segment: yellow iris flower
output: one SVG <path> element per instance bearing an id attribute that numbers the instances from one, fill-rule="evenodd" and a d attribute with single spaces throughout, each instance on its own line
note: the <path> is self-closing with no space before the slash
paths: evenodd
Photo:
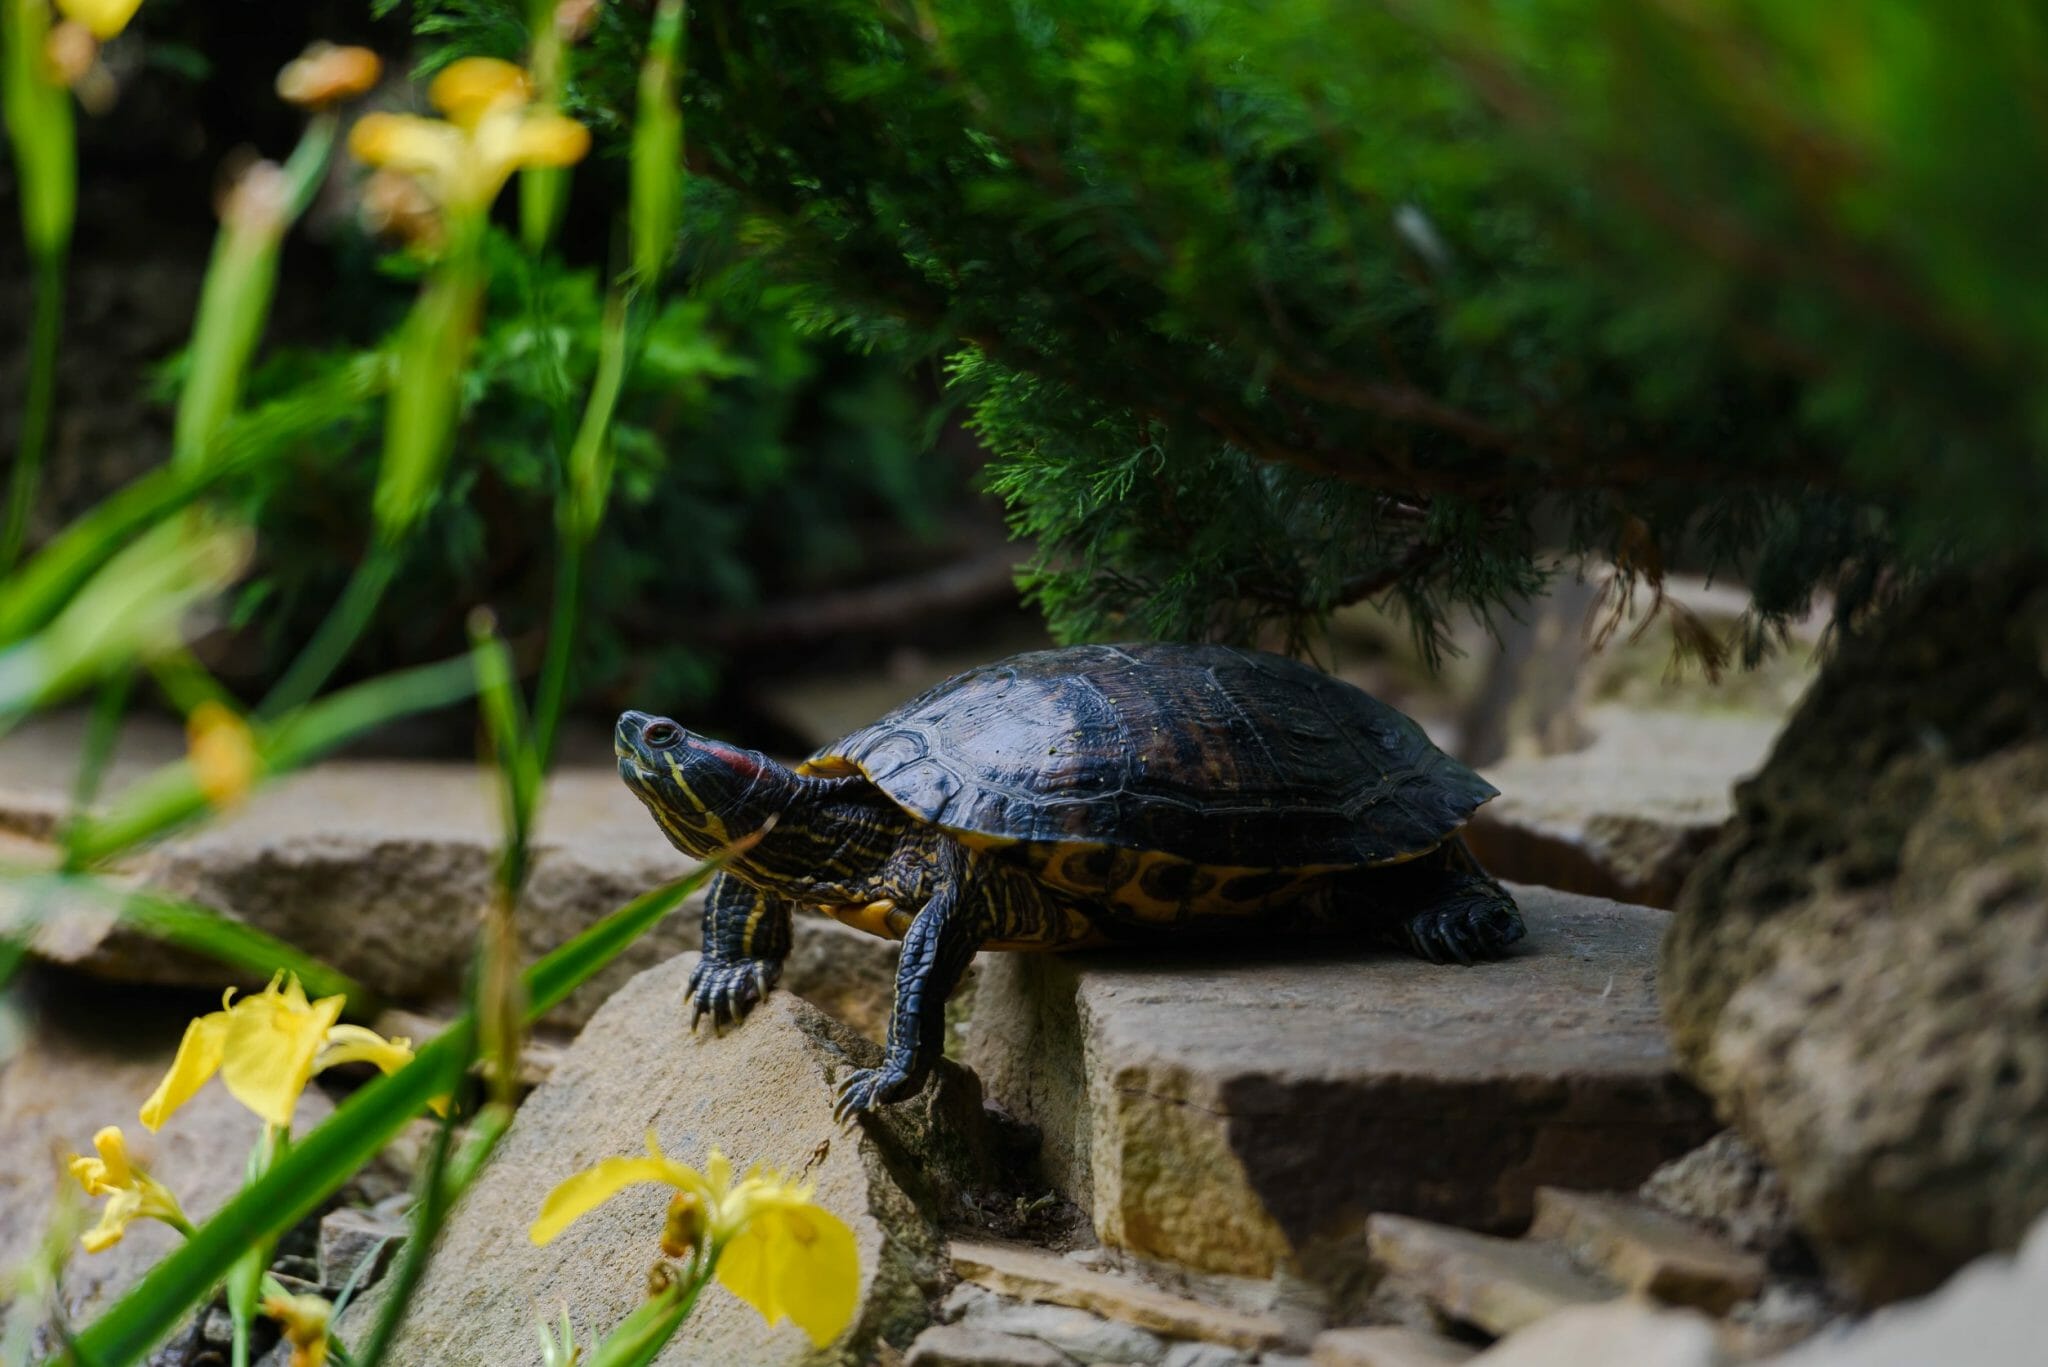
<path id="1" fill-rule="evenodd" d="M 141 0 L 56 0 L 57 7 L 68 19 L 81 24 L 103 43 L 117 35 L 125 28 L 139 8 Z"/>
<path id="2" fill-rule="evenodd" d="M 523 167 L 565 167 L 578 161 L 589 151 L 590 135 L 580 123 L 554 112 L 530 108 L 531 91 L 524 72 L 511 63 L 489 58 L 463 58 L 437 74 L 429 89 L 429 101 L 446 116 L 445 120 L 382 112 L 365 115 L 352 128 L 348 146 L 359 161 L 416 176 L 446 211 L 473 215 L 487 209 L 512 173 Z"/>
<path id="3" fill-rule="evenodd" d="M 249 724 L 228 707 L 208 700 L 193 708 L 187 719 L 189 762 L 201 791 L 215 809 L 225 810 L 239 804 L 255 784 L 263 764 Z"/>
<path id="4" fill-rule="evenodd" d="M 218 1071 L 232 1096 L 271 1125 L 288 1127 L 300 1095 L 315 1074 L 338 1063 L 369 1062 L 388 1074 L 408 1064 L 414 1056 L 407 1039 L 385 1039 L 362 1026 L 337 1024 L 345 998 L 337 995 L 310 1002 L 296 978 L 279 973 L 261 993 L 234 1001 L 232 988 L 223 998 L 223 1009 L 191 1021 L 170 1070 L 140 1111 L 142 1123 L 154 1132 Z"/>
<path id="5" fill-rule="evenodd" d="M 529 1236 L 536 1245 L 546 1245 L 574 1221 L 628 1186 L 649 1181 L 676 1188 L 664 1229 L 663 1248 L 674 1257 L 707 1245 L 716 1261 L 716 1277 L 729 1291 L 758 1310 L 771 1325 L 786 1317 L 803 1329 L 818 1347 L 833 1341 L 850 1322 L 857 1302 L 859 1271 L 854 1235 L 842 1221 L 811 1201 L 813 1186 L 795 1183 L 758 1166 L 735 1184 L 731 1163 L 713 1148 L 702 1174 L 665 1156 L 650 1130 L 646 1157 L 611 1157 L 565 1180 L 546 1197 Z"/>
<path id="6" fill-rule="evenodd" d="M 143 1218 L 157 1219 L 189 1234 L 191 1227 L 173 1193 L 132 1162 L 126 1150 L 124 1137 L 119 1127 L 108 1126 L 94 1136 L 97 1158 L 74 1154 L 67 1167 L 89 1196 L 109 1198 L 98 1225 L 80 1237 L 86 1252 L 97 1253 L 119 1242 L 130 1222 Z"/>
<path id="7" fill-rule="evenodd" d="M 291 1348 L 289 1367 L 323 1367 L 328 1359 L 330 1303 L 316 1294 L 267 1296 L 261 1303 L 262 1313 L 280 1323 L 284 1338 Z"/>

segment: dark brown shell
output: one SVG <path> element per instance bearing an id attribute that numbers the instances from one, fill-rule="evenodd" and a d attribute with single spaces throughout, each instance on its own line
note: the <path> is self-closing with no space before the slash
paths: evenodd
<path id="1" fill-rule="evenodd" d="M 912 815 L 972 840 L 1104 844 L 1168 854 L 1204 865 L 1267 868 L 1370 865 L 1399 861 L 1436 847 L 1498 790 L 1432 744 L 1414 721 L 1352 686 L 1282 656 L 1217 646 L 1140 644 L 1084 646 L 1019 655 L 958 675 L 818 753 L 810 767 L 827 772 L 852 764 Z"/>

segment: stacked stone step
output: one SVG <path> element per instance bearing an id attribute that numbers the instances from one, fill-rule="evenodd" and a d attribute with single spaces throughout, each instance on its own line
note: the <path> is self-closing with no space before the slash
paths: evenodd
<path id="1" fill-rule="evenodd" d="M 1469 1338 L 1507 1338 L 1565 1313 L 1634 1297 L 1691 1312 L 1681 1332 L 1713 1356 L 1721 1352 L 1703 1315 L 1720 1315 L 1759 1293 L 1765 1281 L 1764 1261 L 1634 1197 L 1545 1187 L 1536 1192 L 1536 1218 L 1524 1238 L 1507 1239 L 1404 1216 L 1380 1214 L 1367 1221 L 1367 1242 L 1381 1276 L 1380 1305 L 1426 1320 L 1423 1324 L 1331 1331 L 1316 1339 L 1314 1361 L 1322 1367 L 1441 1367 L 1474 1359 L 1479 1350 Z M 1480 1357 L 1488 1363 L 1509 1352 L 1512 1343 Z"/>

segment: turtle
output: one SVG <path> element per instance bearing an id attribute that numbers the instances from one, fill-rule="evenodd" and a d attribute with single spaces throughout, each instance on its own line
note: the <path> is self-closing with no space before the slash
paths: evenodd
<path id="1" fill-rule="evenodd" d="M 1456 832 L 1497 789 L 1432 743 L 1414 721 L 1360 689 L 1291 658 L 1217 644 L 1082 645 L 1020 654 L 957 675 L 791 767 L 751 750 L 692 733 L 669 718 L 627 710 L 615 728 L 619 772 L 674 846 L 699 859 L 727 853 L 706 892 L 702 955 L 687 986 L 693 1031 L 707 1012 L 716 1030 L 739 1022 L 774 987 L 792 942 L 792 912 L 805 907 L 902 943 L 883 1063 L 845 1077 L 836 1101 L 842 1119 L 918 1093 L 943 1049 L 945 1002 L 977 951 L 1168 942 L 1195 935 L 1351 933 L 1389 941 L 1433 962 L 1496 958 L 1525 933 L 1514 899 L 1472 856 Z"/>

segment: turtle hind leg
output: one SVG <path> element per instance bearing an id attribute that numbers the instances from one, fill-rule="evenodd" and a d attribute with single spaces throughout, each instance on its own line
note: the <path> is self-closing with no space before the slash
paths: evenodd
<path id="1" fill-rule="evenodd" d="M 1526 929 L 1513 897 L 1478 864 L 1462 841 L 1453 836 L 1439 851 L 1400 867 L 1398 874 L 1405 884 L 1401 918 L 1393 933 L 1395 941 L 1427 962 L 1468 964 L 1502 956 L 1509 946 L 1523 938 Z"/>

